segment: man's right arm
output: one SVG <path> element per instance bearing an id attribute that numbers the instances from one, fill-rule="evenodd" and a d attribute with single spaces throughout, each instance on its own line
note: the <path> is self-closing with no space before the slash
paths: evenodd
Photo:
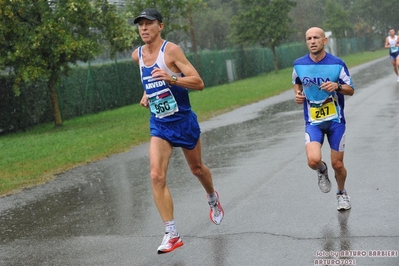
<path id="1" fill-rule="evenodd" d="M 305 101 L 306 97 L 302 94 L 303 90 L 303 87 L 301 83 L 295 68 L 295 66 L 292 73 L 292 77 L 293 89 L 295 93 L 295 100 L 298 104 L 302 104 Z"/>
<path id="2" fill-rule="evenodd" d="M 140 105 L 146 108 L 149 108 L 148 102 L 148 98 L 145 91 L 144 90 L 143 95 L 140 101 Z"/>
<path id="3" fill-rule="evenodd" d="M 132 56 L 132 60 L 138 64 L 139 64 L 138 53 L 138 48 L 136 48 L 132 53 L 131 58 Z"/>
<path id="4" fill-rule="evenodd" d="M 301 104 L 303 104 L 306 98 L 307 97 L 302 94 L 303 88 L 301 84 L 294 84 L 294 89 L 293 87 L 295 94 L 295 99 L 296 103 Z"/>
<path id="5" fill-rule="evenodd" d="M 389 41 L 388 40 L 388 36 L 385 41 L 385 48 L 390 48 Z"/>
<path id="6" fill-rule="evenodd" d="M 144 91 L 142 97 L 140 101 L 140 105 L 147 108 L 149 107 L 148 102 L 148 98 L 146 94 L 146 91 Z M 133 52 L 131 56 L 133 61 L 137 63 L 138 65 L 139 63 L 138 52 L 138 48 L 136 48 Z"/>

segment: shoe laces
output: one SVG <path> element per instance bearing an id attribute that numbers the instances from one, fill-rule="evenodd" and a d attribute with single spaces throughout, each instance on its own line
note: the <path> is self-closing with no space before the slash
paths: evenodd
<path id="1" fill-rule="evenodd" d="M 174 234 L 169 232 L 167 234 L 166 232 L 164 236 L 161 244 L 163 245 L 167 244 L 170 240 L 171 239 L 178 236 L 178 234 Z"/>
<path id="2" fill-rule="evenodd" d="M 218 205 L 218 200 L 216 200 L 212 202 L 208 202 L 210 207 L 213 209 L 213 215 L 217 217 L 217 215 L 218 217 L 220 212 L 219 209 Z"/>
<path id="3" fill-rule="evenodd" d="M 349 200 L 349 196 L 345 194 L 338 194 L 337 196 L 339 204 L 340 203 L 347 203 Z"/>
<path id="4" fill-rule="evenodd" d="M 325 172 L 319 172 L 318 170 L 318 176 L 319 180 L 323 183 L 328 183 L 329 181 L 329 180 L 326 174 L 327 170 L 323 171 Z"/>

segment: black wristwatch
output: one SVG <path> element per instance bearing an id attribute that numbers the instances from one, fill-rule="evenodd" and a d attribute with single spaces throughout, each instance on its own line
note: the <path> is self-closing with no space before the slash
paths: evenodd
<path id="1" fill-rule="evenodd" d="M 338 91 L 338 92 L 342 90 L 342 85 L 340 83 L 336 83 L 338 84 L 338 88 L 335 90 Z"/>

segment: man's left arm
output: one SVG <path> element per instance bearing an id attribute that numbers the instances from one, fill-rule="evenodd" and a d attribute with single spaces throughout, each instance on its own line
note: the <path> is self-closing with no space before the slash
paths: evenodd
<path id="1" fill-rule="evenodd" d="M 176 83 L 180 86 L 190 89 L 198 90 L 202 90 L 204 88 L 204 84 L 202 79 L 197 71 L 191 63 L 189 62 L 181 48 L 175 44 L 171 45 L 170 54 L 173 59 L 174 64 L 180 72 L 184 74 L 184 77 L 179 77 Z"/>
<path id="2" fill-rule="evenodd" d="M 339 91 L 340 94 L 351 96 L 354 94 L 354 86 L 348 69 L 345 63 L 344 64 L 340 72 L 340 75 L 336 91 Z"/>
<path id="3" fill-rule="evenodd" d="M 354 88 L 352 82 L 352 80 L 349 74 L 349 72 L 346 66 L 343 66 L 340 72 L 338 82 L 329 81 L 321 84 L 321 88 L 326 91 L 330 92 L 334 92 L 335 91 L 340 93 L 344 95 L 348 95 L 350 96 L 354 94 Z"/>
<path id="4" fill-rule="evenodd" d="M 170 84 L 175 84 L 179 86 L 184 87 L 188 89 L 198 90 L 202 90 L 204 87 L 204 83 L 199 74 L 192 64 L 188 60 L 180 47 L 173 43 L 169 43 L 166 47 L 165 54 L 165 62 L 167 66 L 172 72 L 179 73 L 183 73 L 183 77 L 173 77 L 166 72 L 165 70 L 156 68 L 152 71 L 152 76 L 158 80 L 163 80 Z"/>
<path id="5" fill-rule="evenodd" d="M 330 81 L 322 83 L 321 88 L 323 90 L 324 90 L 328 92 L 333 92 L 335 91 L 340 93 L 344 95 L 348 95 L 350 96 L 354 94 L 354 90 L 352 86 L 347 84 L 347 83 L 342 84 L 338 81 L 339 82 L 333 82 Z"/>
<path id="6" fill-rule="evenodd" d="M 344 95 L 347 95 L 352 96 L 354 93 L 354 89 L 349 85 L 345 83 L 346 84 L 339 84 L 341 85 L 341 89 L 339 91 L 339 85 L 337 82 L 337 88 L 335 90 Z"/>

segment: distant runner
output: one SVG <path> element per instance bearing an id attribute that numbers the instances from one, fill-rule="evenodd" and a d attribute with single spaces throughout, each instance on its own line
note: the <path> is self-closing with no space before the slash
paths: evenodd
<path id="1" fill-rule="evenodd" d="M 389 32 L 389 36 L 387 38 L 386 36 L 385 44 L 385 48 L 389 49 L 389 56 L 391 60 L 394 70 L 395 73 L 397 77 L 397 82 L 399 82 L 399 75 L 398 71 L 399 65 L 399 38 L 396 34 L 395 36 L 395 31 L 392 27 Z"/>

